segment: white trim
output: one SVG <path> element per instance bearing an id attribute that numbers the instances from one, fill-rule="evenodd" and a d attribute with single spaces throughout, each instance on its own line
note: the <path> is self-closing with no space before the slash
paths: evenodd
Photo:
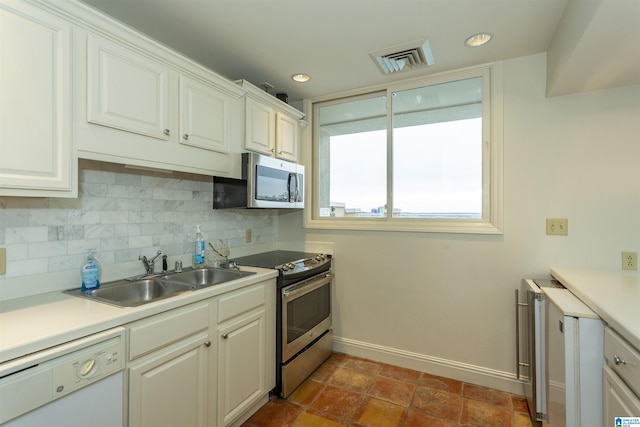
<path id="1" fill-rule="evenodd" d="M 375 86 L 303 101 L 303 110 L 310 125 L 303 131 L 301 160 L 312 179 L 307 179 L 305 185 L 306 196 L 303 223 L 304 228 L 340 230 L 452 233 L 502 235 L 504 226 L 503 180 L 503 62 L 498 62 L 441 73 L 395 83 Z M 483 74 L 483 88 L 490 88 L 490 105 L 483 105 L 483 109 L 490 109 L 490 125 L 487 136 L 483 127 L 484 150 L 489 150 L 488 159 L 483 156 L 483 162 L 489 161 L 488 173 L 483 173 L 483 178 L 490 176 L 490 184 L 483 183 L 483 191 L 490 193 L 489 200 L 482 203 L 490 203 L 489 216 L 479 219 L 433 219 L 429 220 L 417 219 L 361 218 L 322 218 L 316 216 L 317 172 L 314 167 L 313 152 L 316 148 L 314 143 L 313 104 L 329 101 L 341 98 L 359 96 L 383 90 L 396 90 L 403 88 L 414 87 L 419 84 L 432 84 L 475 76 Z M 488 71 L 489 79 L 485 78 Z M 488 207 L 484 205 L 483 212 Z"/>
<path id="2" fill-rule="evenodd" d="M 336 336 L 334 334 L 333 345 L 334 351 L 414 370 L 495 389 L 514 394 L 523 395 L 523 383 L 517 379 L 514 373 L 506 372 L 422 354 Z"/>

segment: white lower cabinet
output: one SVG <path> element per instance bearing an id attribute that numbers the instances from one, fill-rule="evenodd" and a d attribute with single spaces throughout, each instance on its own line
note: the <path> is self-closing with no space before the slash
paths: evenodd
<path id="1" fill-rule="evenodd" d="M 127 369 L 128 385 L 125 402 L 128 407 L 126 423 L 129 427 L 166 426 L 201 426 L 220 427 L 240 424 L 268 400 L 268 392 L 275 387 L 275 278 L 223 294 L 216 297 L 152 316 L 127 325 L 128 343 Z"/>
<path id="2" fill-rule="evenodd" d="M 218 343 L 217 349 L 218 393 L 217 402 L 218 426 L 227 426 L 242 420 L 249 410 L 267 396 L 269 392 L 275 385 L 275 285 L 261 284 L 247 288 L 222 296 L 212 304 L 212 317 L 217 319 L 216 331 Z"/>
<path id="3" fill-rule="evenodd" d="M 207 426 L 207 414 L 209 374 L 209 362 L 213 355 L 209 338 L 209 311 L 207 302 L 189 305 L 141 320 L 128 326 L 129 348 L 127 373 L 129 381 L 128 396 L 128 421 L 130 427 L 185 426 Z"/>
<path id="4" fill-rule="evenodd" d="M 605 366 L 603 369 L 604 381 L 604 425 L 616 425 L 614 420 L 618 417 L 637 417 L 640 413 L 640 400 L 633 392 L 610 367 Z"/>
<path id="5" fill-rule="evenodd" d="M 615 422 L 618 417 L 640 417 L 640 351 L 628 342 L 611 328 L 607 327 L 605 331 L 604 352 L 608 365 L 603 368 L 604 402 L 604 416 L 603 425 L 608 426 L 619 425 Z"/>
<path id="6" fill-rule="evenodd" d="M 153 427 L 164 426 L 205 426 L 207 414 L 207 386 L 208 380 L 207 359 L 211 356 L 207 346 L 208 336 L 206 331 L 192 336 L 159 351 L 143 361 L 133 364 L 129 369 L 129 426 Z"/>

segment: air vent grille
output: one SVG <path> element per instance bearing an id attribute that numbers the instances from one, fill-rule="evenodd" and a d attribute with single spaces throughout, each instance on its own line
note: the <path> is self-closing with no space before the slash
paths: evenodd
<path id="1" fill-rule="evenodd" d="M 431 66 L 435 64 L 428 39 L 415 41 L 369 53 L 369 54 L 383 74 L 387 75 L 393 73 Z"/>

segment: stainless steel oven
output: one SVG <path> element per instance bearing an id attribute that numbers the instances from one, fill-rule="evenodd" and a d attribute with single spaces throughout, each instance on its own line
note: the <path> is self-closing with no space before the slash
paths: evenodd
<path id="1" fill-rule="evenodd" d="M 290 251 L 273 251 L 235 259 L 236 264 L 268 268 L 276 268 L 280 273 L 277 281 L 276 328 L 276 387 L 273 392 L 284 399 L 303 382 L 325 360 L 330 356 L 333 348 L 331 301 L 333 275 L 331 255 L 318 254 Z"/>
<path id="2" fill-rule="evenodd" d="M 333 275 L 330 271 L 298 283 L 284 287 L 281 292 L 281 303 L 282 309 L 281 322 L 282 344 L 281 387 L 281 396 L 286 397 L 308 377 L 321 363 L 329 357 L 332 351 L 332 345 L 331 284 Z"/>

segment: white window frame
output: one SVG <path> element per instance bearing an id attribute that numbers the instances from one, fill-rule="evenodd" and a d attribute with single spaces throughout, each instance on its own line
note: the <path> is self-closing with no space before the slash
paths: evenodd
<path id="1" fill-rule="evenodd" d="M 503 168 L 502 119 L 503 115 L 502 62 L 497 62 L 480 66 L 384 85 L 304 101 L 307 124 L 304 135 L 303 161 L 307 171 L 304 219 L 304 227 L 309 228 L 333 230 L 357 230 L 444 233 L 493 234 L 503 234 Z M 482 106 L 483 130 L 483 217 L 478 219 L 458 218 L 431 218 L 427 219 L 409 218 L 393 218 L 390 211 L 385 218 L 352 218 L 320 217 L 317 205 L 318 183 L 319 176 L 315 164 L 317 157 L 316 129 L 313 104 L 380 91 L 387 90 L 387 100 L 391 99 L 392 92 L 470 78 L 483 76 L 483 101 Z M 391 200 L 391 175 L 387 170 L 387 201 Z M 392 137 L 391 120 L 388 112 L 387 122 L 388 138 Z M 392 162 L 389 157 L 386 162 Z"/>

